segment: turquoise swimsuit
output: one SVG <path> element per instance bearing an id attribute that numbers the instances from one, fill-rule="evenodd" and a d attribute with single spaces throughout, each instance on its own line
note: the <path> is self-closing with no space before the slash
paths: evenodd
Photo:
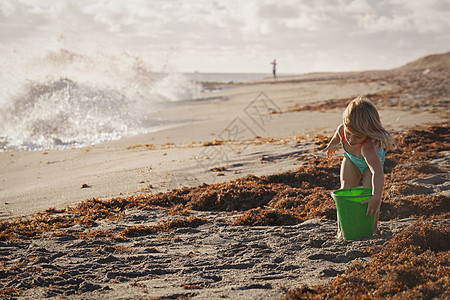
<path id="1" fill-rule="evenodd" d="M 341 141 L 344 151 L 344 156 L 348 158 L 357 166 L 361 173 L 362 175 L 364 171 L 368 166 L 368 165 L 364 157 L 361 152 L 361 158 L 359 158 L 353 155 L 346 151 L 344 145 L 343 146 L 343 141 L 345 141 L 345 137 L 343 137 Z M 384 164 L 385 160 L 385 152 L 382 146 L 377 152 L 377 153 L 379 157 L 382 164 Z M 361 144 L 361 149 L 363 144 L 367 141 L 367 137 Z"/>

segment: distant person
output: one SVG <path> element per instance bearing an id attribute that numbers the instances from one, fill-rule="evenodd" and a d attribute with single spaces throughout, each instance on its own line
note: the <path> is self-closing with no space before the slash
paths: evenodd
<path id="1" fill-rule="evenodd" d="M 276 63 L 277 65 L 276 60 L 275 58 L 270 64 L 274 65 L 273 66 L 273 76 L 274 78 L 278 77 L 276 75 Z"/>
<path id="2" fill-rule="evenodd" d="M 363 204 L 368 203 L 366 215 L 375 215 L 374 233 L 378 234 L 377 225 L 379 217 L 384 179 L 383 165 L 385 160 L 385 149 L 388 150 L 395 145 L 394 140 L 381 124 L 378 112 L 375 106 L 366 97 L 357 97 L 349 103 L 343 114 L 343 123 L 338 126 L 331 140 L 323 152 L 327 152 L 329 158 L 342 146 L 344 150 L 344 157 L 341 166 L 340 175 L 341 189 L 357 187 L 361 179 L 363 187 L 368 188 L 372 188 L 372 197 L 360 202 Z M 342 236 L 338 219 L 338 238 Z"/>

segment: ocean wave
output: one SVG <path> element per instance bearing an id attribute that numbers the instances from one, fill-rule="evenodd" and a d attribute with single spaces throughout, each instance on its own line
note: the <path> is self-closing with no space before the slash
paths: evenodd
<path id="1" fill-rule="evenodd" d="M 123 137 L 152 131 L 161 121 L 151 117 L 152 113 L 170 103 L 198 98 L 201 88 L 182 74 L 176 73 L 153 73 L 139 58 L 126 55 L 119 58 L 115 57 L 92 57 L 61 50 L 56 52 L 51 52 L 27 65 L 30 74 L 24 74 L 9 94 L 3 94 L 0 100 L 0 149 L 10 150 L 60 149 L 86 146 L 119 139 Z"/>

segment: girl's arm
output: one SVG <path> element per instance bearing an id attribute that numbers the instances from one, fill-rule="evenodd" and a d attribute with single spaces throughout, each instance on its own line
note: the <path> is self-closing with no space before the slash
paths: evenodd
<path id="1" fill-rule="evenodd" d="M 338 149 L 339 151 L 339 144 L 341 140 L 340 132 L 342 131 L 343 125 L 344 124 L 340 124 L 337 128 L 331 140 L 328 144 L 326 148 L 321 151 L 326 152 L 327 152 L 327 157 L 330 158 Z"/>
<path id="2" fill-rule="evenodd" d="M 382 193 L 384 182 L 384 175 L 383 166 L 379 157 L 377 154 L 375 146 L 372 139 L 367 142 L 363 144 L 361 152 L 364 157 L 365 158 L 370 170 L 372 173 L 372 190 L 373 196 L 367 200 L 360 202 L 363 204 L 368 202 L 368 207 L 366 215 L 371 215 L 377 212 L 380 206 L 381 202 Z"/>

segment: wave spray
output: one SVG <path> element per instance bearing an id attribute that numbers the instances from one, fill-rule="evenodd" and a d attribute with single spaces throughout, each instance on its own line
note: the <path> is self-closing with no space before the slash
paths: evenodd
<path id="1" fill-rule="evenodd" d="M 34 56 L 19 63 L 15 60 L 14 67 L 0 74 L 0 149 L 12 150 L 60 149 L 87 146 L 121 138 L 127 136 L 145 133 L 153 130 L 162 122 L 149 116 L 169 102 L 193 99 L 197 98 L 201 88 L 180 73 L 160 73 L 152 72 L 149 66 L 139 57 L 124 53 L 116 55 L 96 54 L 81 54 L 62 49 L 55 51 L 47 51 L 43 56 Z"/>

